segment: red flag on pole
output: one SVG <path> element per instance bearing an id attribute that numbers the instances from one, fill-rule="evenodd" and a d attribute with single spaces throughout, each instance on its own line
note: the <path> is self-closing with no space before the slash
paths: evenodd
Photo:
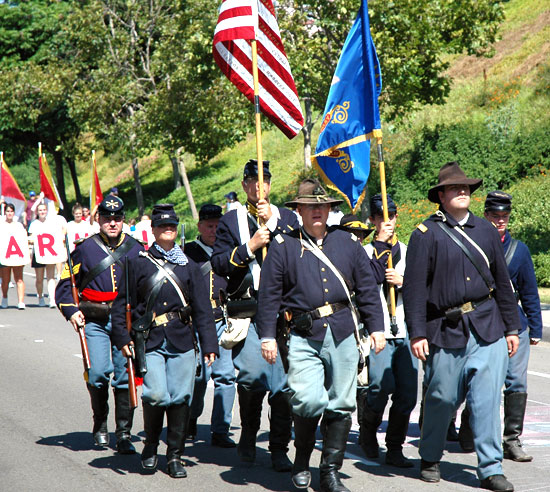
<path id="1" fill-rule="evenodd" d="M 45 154 L 41 153 L 41 145 L 39 142 L 39 161 L 40 181 L 41 191 L 44 195 L 44 198 L 54 203 L 56 209 L 63 209 L 63 205 L 51 173 Z"/>
<path id="2" fill-rule="evenodd" d="M 26 204 L 26 200 L 15 179 L 9 170 L 7 165 L 4 160 L 3 152 L 0 152 L 0 197 L 4 198 L 6 202 L 10 202 L 14 204 L 15 208 L 15 214 L 19 217 L 25 212 Z"/>
<path id="3" fill-rule="evenodd" d="M 95 211 L 96 207 L 100 204 L 103 199 L 103 197 L 97 172 L 97 165 L 95 155 L 95 150 L 92 150 L 92 164 L 91 175 L 90 198 L 90 211 Z"/>
<path id="4" fill-rule="evenodd" d="M 304 120 L 296 88 L 280 35 L 272 0 L 224 0 L 221 6 L 213 41 L 213 57 L 222 71 L 235 86 L 253 103 L 254 95 L 252 68 L 252 53 L 250 40 L 256 39 L 258 48 L 258 65 L 260 89 L 259 94 L 261 111 L 289 138 L 296 136 L 303 126 Z"/>

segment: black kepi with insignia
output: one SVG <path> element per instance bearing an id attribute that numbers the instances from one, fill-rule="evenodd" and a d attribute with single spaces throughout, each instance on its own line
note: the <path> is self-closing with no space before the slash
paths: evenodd
<path id="1" fill-rule="evenodd" d="M 151 221 L 151 226 L 156 227 L 168 224 L 173 225 L 177 225 L 179 222 L 179 218 L 175 212 L 173 204 L 157 204 L 153 206 Z"/>
<path id="2" fill-rule="evenodd" d="M 512 195 L 499 190 L 494 190 L 496 191 L 492 191 L 487 195 L 484 208 L 486 212 L 489 211 L 496 211 L 511 212 L 512 208 Z"/>
<path id="3" fill-rule="evenodd" d="M 100 216 L 108 216 L 106 217 L 115 216 L 124 216 L 124 203 L 122 199 L 114 195 L 108 194 L 98 206 L 98 212 Z"/>

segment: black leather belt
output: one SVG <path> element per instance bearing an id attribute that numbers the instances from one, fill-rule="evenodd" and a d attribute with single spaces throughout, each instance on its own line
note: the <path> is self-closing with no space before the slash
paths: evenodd
<path id="1" fill-rule="evenodd" d="M 456 321 L 460 319 L 463 315 L 472 312 L 477 308 L 492 298 L 492 294 L 488 294 L 488 295 L 480 299 L 468 302 L 456 307 L 450 308 L 445 311 L 445 317 L 452 321 Z"/>
<path id="2" fill-rule="evenodd" d="M 348 308 L 348 303 L 336 302 L 338 303 L 327 304 L 308 312 L 293 312 L 293 318 L 297 318 L 304 315 L 310 315 L 312 320 L 316 320 L 325 317 L 329 316 L 341 310 Z"/>
<path id="3" fill-rule="evenodd" d="M 157 326 L 165 324 L 175 319 L 180 319 L 180 315 L 178 311 L 174 312 L 170 312 L 162 314 L 163 315 L 156 316 L 152 324 L 153 326 Z"/>

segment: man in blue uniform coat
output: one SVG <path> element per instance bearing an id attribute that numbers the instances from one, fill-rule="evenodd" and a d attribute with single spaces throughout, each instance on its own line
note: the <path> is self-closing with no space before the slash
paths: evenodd
<path id="1" fill-rule="evenodd" d="M 226 448 L 236 447 L 235 443 L 228 435 L 232 418 L 232 413 L 235 395 L 235 382 L 236 378 L 231 351 L 219 346 L 220 357 L 209 367 L 203 364 L 200 376 L 196 377 L 188 433 L 188 437 L 192 439 L 197 435 L 197 419 L 202 413 L 204 406 L 204 399 L 208 381 L 211 377 L 214 382 L 214 399 L 211 420 L 211 445 Z M 218 338 L 221 336 L 226 325 L 220 304 L 220 289 L 227 289 L 227 279 L 214 273 L 210 261 L 216 236 L 216 230 L 222 215 L 222 207 L 212 204 L 205 204 L 199 211 L 199 221 L 197 225 L 199 233 L 198 238 L 194 241 L 186 243 L 184 249 L 185 254 L 199 265 L 210 296 Z"/>
<path id="2" fill-rule="evenodd" d="M 112 326 L 110 312 L 113 301 L 117 297 L 119 283 L 123 278 L 125 257 L 133 258 L 145 249 L 138 241 L 122 232 L 124 213 L 124 203 L 120 198 L 108 194 L 98 207 L 100 232 L 80 242 L 71 255 L 75 277 L 80 299 L 79 307 L 74 303 L 71 288 L 70 271 L 66 265 L 56 289 L 55 299 L 61 312 L 76 330 L 84 324 L 91 365 L 88 375 L 87 387 L 90 394 L 93 413 L 93 437 L 96 445 L 103 447 L 108 446 L 109 438 L 107 426 L 108 408 L 108 394 L 110 375 L 115 372 L 111 384 L 114 388 L 117 449 L 120 454 L 130 454 L 135 453 L 130 434 L 133 418 L 133 409 L 130 409 L 128 397 L 128 375 L 125 367 L 126 359 L 111 341 Z"/>
<path id="3" fill-rule="evenodd" d="M 152 213 L 152 230 L 155 241 L 149 250 L 130 260 L 128 267 L 128 283 L 122 282 L 119 295 L 113 306 L 113 341 L 127 358 L 133 355 L 132 344 L 136 346 L 136 354 L 145 352 L 146 371 L 143 377 L 143 391 L 142 395 L 144 424 L 146 438 L 141 458 L 142 468 L 154 472 L 158 463 L 157 451 L 165 413 L 167 418 L 167 472 L 173 478 L 185 478 L 187 474 L 181 459 L 184 450 L 185 434 L 193 392 L 197 363 L 198 350 L 195 338 L 195 329 L 198 334 L 204 357 L 208 365 L 212 364 L 219 353 L 213 315 L 207 289 L 197 264 L 188 258 L 176 243 L 178 219 L 171 204 L 156 204 Z M 133 342 L 126 326 L 126 296 L 127 292 L 132 310 Z M 145 343 L 138 347 L 139 342 L 135 331 L 147 333 Z"/>
<path id="4" fill-rule="evenodd" d="M 276 234 L 289 232 L 299 227 L 296 215 L 290 210 L 276 207 L 268 202 L 271 176 L 268 160 L 263 162 L 265 199 L 259 200 L 258 165 L 256 160 L 250 159 L 244 167 L 242 186 L 247 198 L 246 204 L 226 213 L 219 222 L 211 261 L 214 272 L 218 275 L 228 277 L 228 293 L 246 290 L 255 298 L 257 293 L 264 250 Z M 279 356 L 273 367 L 261 358 L 260 341 L 257 331 L 255 317 L 252 317 L 246 338 L 233 348 L 233 362 L 238 371 L 237 384 L 242 429 L 237 449 L 242 462 L 254 462 L 256 453 L 256 436 L 260 426 L 262 404 L 265 394 L 269 392 L 268 400 L 271 407 L 269 445 L 273 468 L 278 471 L 290 471 L 292 465 L 286 454 L 291 432 L 291 417 L 287 379 Z M 239 288 L 250 276 L 253 280 L 250 288 Z"/>
<path id="5" fill-rule="evenodd" d="M 443 453 L 447 431 L 453 413 L 465 398 L 471 411 L 471 422 L 478 461 L 477 473 L 483 488 L 500 491 L 513 491 L 513 486 L 502 474 L 502 448 L 500 442 L 500 392 L 505 378 L 508 361 L 517 351 L 520 321 L 498 232 L 490 223 L 469 212 L 470 194 L 482 184 L 482 180 L 468 178 L 456 162 L 450 162 L 440 168 L 438 184 L 429 190 L 428 197 L 432 202 L 440 204 L 440 209 L 413 232 L 408 247 L 403 289 L 405 313 L 413 354 L 426 363 L 425 373 L 426 395 L 419 453 L 421 457 L 421 480 L 437 483 L 440 479 L 439 463 Z"/>
<path id="6" fill-rule="evenodd" d="M 356 340 L 358 327 L 354 309 L 350 304 L 353 290 L 359 315 L 371 336 L 373 349 L 378 353 L 385 345 L 383 320 L 380 299 L 368 256 L 357 237 L 337 227 L 327 228 L 326 224 L 331 206 L 342 201 L 330 198 L 317 180 L 307 179 L 300 184 L 297 198 L 286 205 L 296 207 L 303 220 L 303 227 L 288 234 L 276 236 L 264 263 L 259 296 L 259 312 L 257 319 L 262 341 L 262 355 L 268 363 L 274 364 L 278 356 L 276 338 L 278 321 L 289 318 L 288 382 L 292 395 L 291 401 L 295 430 L 296 457 L 292 473 L 292 481 L 297 488 L 307 488 L 310 484 L 309 459 L 315 444 L 315 433 L 320 417 L 323 436 L 323 447 L 320 467 L 322 492 L 344 492 L 348 490 L 341 482 L 338 471 L 342 465 L 348 436 L 351 426 L 351 414 L 355 408 L 358 355 Z"/>
<path id="7" fill-rule="evenodd" d="M 534 268 L 528 247 L 522 242 L 511 237 L 508 226 L 512 209 L 512 196 L 502 191 L 497 190 L 489 193 L 486 198 L 485 205 L 485 218 L 495 225 L 500 235 L 508 268 L 518 303 L 518 311 L 521 323 L 519 334 L 520 343 L 517 355 L 509 361 L 505 382 L 504 399 L 504 421 L 503 444 L 504 458 L 519 462 L 530 462 L 533 458 L 524 451 L 519 437 L 522 433 L 527 400 L 527 373 L 530 350 L 530 345 L 537 345 L 541 338 L 543 326 L 538 288 Z M 461 424 L 461 433 L 468 424 L 469 414 L 466 408 L 462 413 Z"/>

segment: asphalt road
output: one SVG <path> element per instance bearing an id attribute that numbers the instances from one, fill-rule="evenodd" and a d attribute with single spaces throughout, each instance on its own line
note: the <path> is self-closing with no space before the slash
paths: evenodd
<path id="1" fill-rule="evenodd" d="M 12 307 L 0 312 L 0 491 L 147 491 L 174 490 L 181 487 L 193 491 L 283 491 L 292 489 L 289 475 L 277 473 L 271 469 L 267 445 L 268 416 L 264 407 L 257 462 L 252 468 L 240 465 L 234 449 L 225 450 L 209 446 L 209 418 L 212 400 L 212 387 L 208 390 L 205 411 L 199 422 L 198 440 L 186 448 L 188 479 L 173 480 L 164 472 L 165 458 L 160 459 L 159 470 L 153 475 L 146 475 L 141 470 L 139 456 L 118 456 L 114 449 L 98 450 L 91 445 L 91 413 L 88 394 L 82 376 L 82 364 L 77 336 L 57 310 L 37 307 L 32 270 L 28 269 L 25 276 L 27 286 L 26 311 L 19 311 Z M 357 426 L 353 427 L 343 469 L 344 483 L 353 491 L 385 490 L 390 491 L 468 491 L 476 489 L 479 483 L 475 475 L 476 458 L 474 454 L 461 453 L 457 443 L 449 443 L 441 465 L 442 481 L 438 484 L 427 484 L 418 480 L 419 457 L 417 448 L 419 435 L 417 405 L 412 418 L 404 454 L 414 459 L 415 469 L 405 471 L 385 466 L 382 460 L 370 461 L 363 458 L 360 449 L 356 444 Z M 527 449 L 535 458 L 532 463 L 516 463 L 505 460 L 504 471 L 518 491 L 550 491 L 550 306 L 545 306 L 546 335 L 543 342 L 532 349 L 529 376 L 529 397 L 523 441 Z M 312 457 L 313 491 L 319 488 L 318 469 L 321 441 L 318 433 L 317 448 Z M 141 408 L 136 413 L 134 428 L 136 448 L 141 451 L 143 437 Z M 234 412 L 234 439 L 240 437 L 237 403 Z M 15 290 L 10 288 L 9 301 L 15 305 Z M 114 418 L 110 415 L 110 429 L 114 430 Z M 379 433 L 379 441 L 384 442 L 383 433 Z M 162 443 L 159 452 L 164 454 L 165 448 Z"/>

